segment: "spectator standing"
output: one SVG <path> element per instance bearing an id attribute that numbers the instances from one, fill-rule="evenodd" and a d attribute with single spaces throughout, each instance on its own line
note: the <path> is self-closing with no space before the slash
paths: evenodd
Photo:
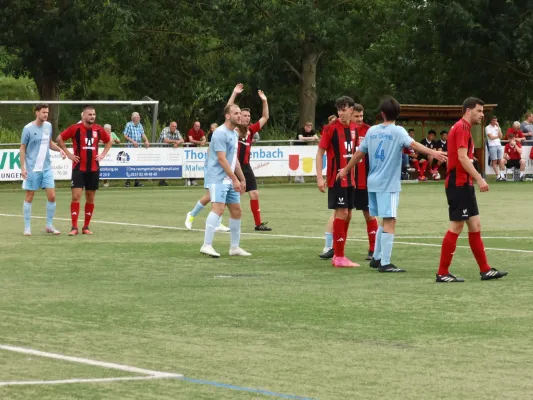
<path id="1" fill-rule="evenodd" d="M 526 140 L 525 134 L 521 131 L 521 126 L 520 122 L 516 121 L 515 121 L 510 128 L 509 127 L 506 133 L 505 140 L 509 140 L 510 135 L 512 135 L 515 141 L 520 143 L 525 140 Z"/>
<path id="2" fill-rule="evenodd" d="M 133 147 L 138 148 L 141 141 L 143 141 L 146 148 L 150 146 L 147 138 L 144 132 L 144 128 L 140 122 L 141 118 L 139 112 L 133 112 L 131 116 L 131 121 L 126 124 L 124 131 L 124 137 L 126 141 L 130 142 L 129 147 Z M 134 187 L 142 187 L 144 186 L 138 179 L 134 179 Z M 125 183 L 125 187 L 130 187 L 130 180 L 128 179 Z"/>
<path id="3" fill-rule="evenodd" d="M 492 116 L 490 124 L 485 127 L 485 132 L 487 137 L 487 141 L 490 161 L 493 169 L 496 176 L 496 180 L 499 181 L 505 180 L 505 165 L 503 159 L 503 150 L 501 144 L 502 132 L 499 125 L 498 120 L 496 116 Z"/>
<path id="4" fill-rule="evenodd" d="M 209 142 L 210 143 L 212 138 L 213 132 L 218 128 L 218 124 L 217 123 L 213 123 L 210 125 L 210 129 L 207 135 L 207 142 Z"/>
<path id="5" fill-rule="evenodd" d="M 104 126 L 104 130 L 109 134 L 114 145 L 115 144 L 119 144 L 121 143 L 120 139 L 116 134 L 115 132 L 112 132 L 112 126 L 109 124 L 105 124 Z M 103 182 L 103 186 L 105 187 L 109 187 L 109 184 L 107 179 L 106 178 Z M 101 139 L 99 143 L 103 143 Z"/>
<path id="6" fill-rule="evenodd" d="M 195 121 L 192 128 L 188 132 L 187 137 L 188 135 L 188 140 L 190 144 L 189 147 L 193 147 L 202 146 L 206 144 L 207 140 L 204 132 L 201 128 L 200 121 Z M 187 179 L 187 185 L 189 186 L 194 185 L 192 186 L 197 186 L 196 179 Z"/>
<path id="7" fill-rule="evenodd" d="M 506 144 L 504 150 L 504 161 L 507 168 L 519 168 L 520 172 L 520 181 L 525 181 L 525 161 L 522 157 L 522 147 L 521 143 L 514 138 L 513 134 L 509 134 L 509 143 Z M 506 180 L 505 176 L 503 180 Z"/>
<path id="8" fill-rule="evenodd" d="M 526 138 L 526 140 L 533 140 L 533 113 L 529 112 L 528 111 L 525 115 L 525 120 L 521 123 L 520 128 L 521 132 L 523 132 Z"/>
<path id="9" fill-rule="evenodd" d="M 164 143 L 170 146 L 171 145 L 176 148 L 185 141 L 182 138 L 181 134 L 177 128 L 177 122 L 172 121 L 169 126 L 165 128 L 161 131 L 158 143 Z M 170 186 L 163 178 L 159 182 L 159 186 Z"/>

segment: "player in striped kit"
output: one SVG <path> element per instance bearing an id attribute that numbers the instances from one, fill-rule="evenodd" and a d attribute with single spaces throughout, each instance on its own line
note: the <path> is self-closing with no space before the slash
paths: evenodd
<path id="1" fill-rule="evenodd" d="M 31 228 L 30 224 L 32 203 L 36 189 L 45 189 L 47 198 L 46 213 L 46 225 L 45 232 L 55 235 L 61 234 L 52 224 L 53 217 L 56 209 L 55 196 L 55 186 L 53 172 L 50 159 L 50 149 L 60 152 L 64 160 L 65 154 L 52 140 L 52 125 L 47 121 L 49 112 L 49 106 L 43 102 L 34 107 L 36 119 L 25 126 L 22 133 L 20 152 L 20 157 L 21 173 L 23 180 L 22 188 L 26 191 L 23 207 L 24 222 L 25 226 L 24 231 L 24 236 L 31 236 Z"/>

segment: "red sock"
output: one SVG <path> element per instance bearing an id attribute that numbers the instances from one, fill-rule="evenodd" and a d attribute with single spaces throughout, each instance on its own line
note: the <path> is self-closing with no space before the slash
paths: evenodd
<path id="1" fill-rule="evenodd" d="M 334 220 L 333 227 L 334 254 L 334 256 L 339 257 L 344 257 L 344 251 L 346 238 L 345 234 L 345 230 L 347 229 L 345 221 L 336 217 Z"/>
<path id="2" fill-rule="evenodd" d="M 369 221 L 366 221 L 368 238 L 369 242 L 369 252 L 374 252 L 375 248 L 376 236 L 378 228 L 378 222 L 376 218 L 373 219 Z"/>
<path id="3" fill-rule="evenodd" d="M 347 234 L 349 227 L 350 221 L 346 220 L 343 222 L 345 222 L 344 231 L 344 236 L 345 240 L 347 238 Z"/>
<path id="4" fill-rule="evenodd" d="M 71 202 L 71 216 L 72 226 L 73 228 L 77 228 L 78 226 L 78 220 L 80 208 L 80 206 L 79 202 Z"/>
<path id="5" fill-rule="evenodd" d="M 94 210 L 94 204 L 85 203 L 85 213 L 84 228 L 90 227 L 89 226 Z"/>
<path id="6" fill-rule="evenodd" d="M 439 266 L 438 275 L 445 275 L 449 274 L 449 267 L 452 261 L 454 253 L 456 249 L 457 240 L 459 235 L 451 231 L 447 231 L 443 239 L 441 250 L 440 262 Z"/>
<path id="7" fill-rule="evenodd" d="M 418 172 L 420 175 L 420 165 L 418 160 L 414 159 L 413 158 L 412 163 L 414 167 Z"/>
<path id="8" fill-rule="evenodd" d="M 419 170 L 420 175 L 421 177 L 424 176 L 426 169 L 428 165 L 427 161 L 426 163 L 423 163 Z"/>
<path id="9" fill-rule="evenodd" d="M 491 267 L 488 264 L 485 250 L 483 242 L 481 238 L 481 232 L 469 232 L 469 244 L 471 249 L 478 264 L 479 268 L 481 272 L 485 272 L 489 271 Z"/>
<path id="10" fill-rule="evenodd" d="M 257 226 L 261 225 L 261 220 L 259 204 L 259 200 L 250 200 L 250 204 L 251 210 L 253 214 L 255 225 Z"/>

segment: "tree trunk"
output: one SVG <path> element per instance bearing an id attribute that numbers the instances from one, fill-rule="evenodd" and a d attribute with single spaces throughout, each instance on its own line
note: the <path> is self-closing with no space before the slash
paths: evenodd
<path id="1" fill-rule="evenodd" d="M 315 124 L 315 117 L 317 100 L 316 83 L 317 64 L 320 57 L 314 46 L 304 46 L 304 52 L 302 62 L 302 67 L 299 97 L 299 127 L 303 127 L 307 121 Z"/>
<path id="2" fill-rule="evenodd" d="M 50 74 L 40 77 L 35 77 L 35 80 L 39 94 L 39 98 L 42 100 L 59 100 L 59 80 L 56 75 Z M 58 136 L 59 132 L 58 124 L 59 116 L 59 104 L 50 104 L 48 121 L 52 124 L 52 130 L 54 139 Z"/>

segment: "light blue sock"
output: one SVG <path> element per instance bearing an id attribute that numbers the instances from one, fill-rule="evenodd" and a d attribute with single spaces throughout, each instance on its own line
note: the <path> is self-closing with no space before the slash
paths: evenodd
<path id="1" fill-rule="evenodd" d="M 382 253 L 381 264 L 383 265 L 387 265 L 391 263 L 391 257 L 394 239 L 394 234 L 383 232 L 381 240 Z"/>
<path id="2" fill-rule="evenodd" d="M 380 225 L 378 228 L 376 235 L 375 249 L 373 254 L 373 258 L 376 260 L 381 260 L 382 256 L 382 246 L 381 239 L 383 231 L 383 227 Z"/>
<path id="3" fill-rule="evenodd" d="M 213 240 L 215 233 L 215 228 L 218 226 L 220 218 L 216 213 L 212 212 L 211 211 L 206 220 L 206 224 L 204 240 L 204 244 L 211 245 L 212 245 Z"/>
<path id="4" fill-rule="evenodd" d="M 55 213 L 56 207 L 56 203 L 47 201 L 46 210 L 47 215 L 46 222 L 46 226 L 48 227 L 52 227 L 52 221 Z"/>
<path id="5" fill-rule="evenodd" d="M 201 201 L 198 201 L 194 208 L 191 212 L 191 216 L 195 217 L 206 207 L 199 202 Z"/>
<path id="6" fill-rule="evenodd" d="M 328 248 L 332 248 L 333 246 L 333 236 L 331 232 L 325 232 L 325 247 Z"/>
<path id="7" fill-rule="evenodd" d="M 29 202 L 24 201 L 23 206 L 23 212 L 24 218 L 25 230 L 29 230 L 30 228 L 30 223 L 31 213 L 32 203 L 27 203 Z"/>
<path id="8" fill-rule="evenodd" d="M 240 242 L 241 226 L 241 220 L 239 219 L 234 219 L 230 218 L 229 220 L 229 224 L 231 240 L 231 246 L 232 248 L 239 247 Z"/>

